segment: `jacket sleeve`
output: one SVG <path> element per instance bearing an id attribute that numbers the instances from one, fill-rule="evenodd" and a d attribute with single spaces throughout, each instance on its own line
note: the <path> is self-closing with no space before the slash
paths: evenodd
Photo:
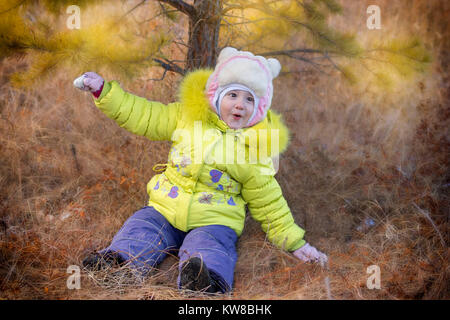
<path id="1" fill-rule="evenodd" d="M 263 230 L 267 235 L 269 240 L 278 247 L 287 251 L 293 251 L 301 247 L 306 243 L 303 239 L 305 231 L 296 224 L 286 201 L 282 194 L 282 190 L 273 174 L 265 174 L 271 169 L 266 166 L 253 165 L 246 181 L 244 181 L 241 192 L 243 199 L 247 202 L 249 210 L 253 218 L 261 224 Z"/>
<path id="2" fill-rule="evenodd" d="M 116 121 L 122 127 L 135 134 L 144 136 L 151 140 L 170 140 L 176 127 L 180 108 L 180 103 L 172 103 L 167 105 L 157 102 L 152 102 L 124 91 L 115 80 L 110 82 L 105 82 L 101 95 L 96 99 L 94 98 L 95 105 L 110 118 Z"/>

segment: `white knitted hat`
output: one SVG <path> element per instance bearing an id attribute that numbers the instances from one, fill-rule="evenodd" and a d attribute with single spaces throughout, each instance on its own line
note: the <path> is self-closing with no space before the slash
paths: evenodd
<path id="1" fill-rule="evenodd" d="M 209 78 L 206 85 L 206 92 L 212 109 L 217 113 L 218 109 L 216 104 L 221 93 L 230 86 L 241 85 L 249 89 L 248 91 L 255 97 L 255 106 L 254 111 L 247 124 L 246 127 L 252 126 L 264 119 L 271 104 L 273 93 L 273 87 L 272 80 L 277 77 L 281 69 L 281 66 L 278 60 L 271 58 L 267 59 L 261 56 L 256 56 L 249 52 L 243 51 L 239 51 L 235 48 L 227 47 L 220 52 L 215 69 Z"/>

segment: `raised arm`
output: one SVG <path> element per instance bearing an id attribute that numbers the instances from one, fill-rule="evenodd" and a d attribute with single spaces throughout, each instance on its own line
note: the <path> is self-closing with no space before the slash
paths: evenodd
<path id="1" fill-rule="evenodd" d="M 89 72 L 74 81 L 74 85 L 83 90 L 93 92 L 95 105 L 110 118 L 116 121 L 120 126 L 133 133 L 144 136 L 152 140 L 170 140 L 173 132 L 176 128 L 180 107 L 180 103 L 173 103 L 166 105 L 159 102 L 148 101 L 147 99 L 128 93 L 121 88 L 117 81 L 106 82 L 97 74 Z M 82 80 L 77 80 L 83 78 Z"/>

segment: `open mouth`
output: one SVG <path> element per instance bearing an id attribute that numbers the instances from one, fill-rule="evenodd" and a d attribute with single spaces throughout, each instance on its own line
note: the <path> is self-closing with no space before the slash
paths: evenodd
<path id="1" fill-rule="evenodd" d="M 241 118 L 242 116 L 238 114 L 233 114 L 233 119 L 237 120 Z"/>

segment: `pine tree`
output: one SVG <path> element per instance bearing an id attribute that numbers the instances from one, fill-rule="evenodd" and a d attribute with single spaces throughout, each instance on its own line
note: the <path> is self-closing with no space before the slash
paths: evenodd
<path id="1" fill-rule="evenodd" d="M 341 14 L 344 9 L 336 0 L 190 0 L 127 1 L 114 3 L 114 11 L 110 11 L 111 3 L 106 1 L 40 0 L 0 0 L 0 59 L 10 56 L 29 56 L 31 62 L 27 70 L 14 74 L 11 79 L 16 85 L 23 86 L 30 85 L 51 75 L 53 71 L 69 66 L 74 75 L 90 70 L 100 72 L 107 71 L 121 77 L 132 78 L 148 68 L 156 66 L 163 67 L 164 75 L 169 71 L 183 74 L 190 70 L 202 67 L 214 67 L 219 49 L 229 45 L 265 56 L 279 56 L 298 60 L 322 71 L 329 69 L 339 70 L 349 81 L 357 81 L 351 66 L 340 61 L 360 62 L 369 71 L 371 63 L 384 63 L 393 66 L 399 74 L 406 75 L 414 71 L 423 71 L 430 59 L 420 42 L 416 39 L 401 42 L 394 40 L 388 44 L 369 49 L 362 48 L 353 34 L 345 33 L 330 27 L 327 22 L 330 16 Z M 66 10 L 72 4 L 79 6 L 83 15 L 88 12 L 97 19 L 87 24 L 83 17 L 81 29 L 69 29 L 66 25 L 67 15 Z M 291 45 L 295 37 L 304 39 L 302 47 Z M 381 79 L 387 77 L 381 72 L 370 71 Z M 181 25 L 187 31 L 187 36 L 175 28 Z M 145 6 L 139 17 L 135 17 L 136 9 Z"/>

